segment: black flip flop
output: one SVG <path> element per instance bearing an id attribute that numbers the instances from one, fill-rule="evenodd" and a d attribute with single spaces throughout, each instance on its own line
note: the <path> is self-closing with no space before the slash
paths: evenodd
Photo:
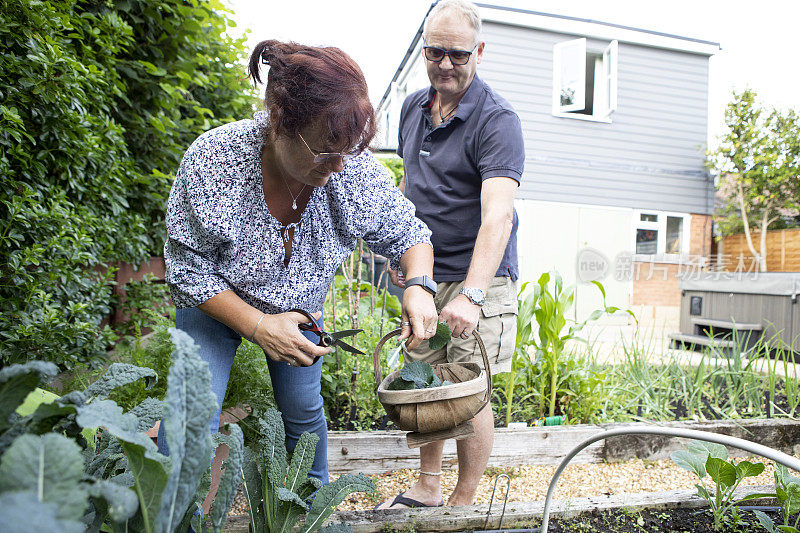
<path id="1" fill-rule="evenodd" d="M 424 503 L 414 499 L 410 498 L 404 496 L 405 492 L 401 492 L 403 493 L 398 494 L 392 502 L 390 507 L 386 509 L 391 509 L 391 506 L 398 504 L 404 505 L 410 508 L 429 507 L 439 507 L 443 506 L 443 500 L 437 505 L 428 505 Z M 378 510 L 377 507 L 381 504 L 377 504 L 372 510 Z"/>

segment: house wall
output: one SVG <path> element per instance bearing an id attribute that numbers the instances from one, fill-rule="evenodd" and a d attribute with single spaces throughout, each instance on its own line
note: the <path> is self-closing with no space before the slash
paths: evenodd
<path id="1" fill-rule="evenodd" d="M 675 263 L 640 261 L 634 261 L 634 277 L 632 299 L 632 304 L 636 306 L 663 307 L 679 307 L 681 302 L 681 292 L 678 285 L 680 275 L 691 275 L 699 270 L 697 259 L 702 258 L 708 258 L 710 253 L 712 221 L 709 215 L 692 214 L 690 230 L 690 256 L 682 259 Z"/>
<path id="2" fill-rule="evenodd" d="M 599 291 L 594 285 L 579 282 L 578 264 L 582 251 L 588 249 L 598 252 L 608 265 L 607 274 L 598 279 L 605 287 L 607 304 L 624 308 L 630 305 L 631 281 L 626 279 L 615 279 L 613 267 L 614 259 L 620 253 L 631 252 L 631 223 L 633 211 L 629 209 L 551 203 L 520 199 L 515 202 L 520 221 L 518 232 L 518 248 L 520 271 L 520 282 L 536 283 L 543 273 L 555 270 L 561 274 L 565 285 L 579 283 L 576 294 L 575 319 L 585 319 L 593 310 L 601 307 L 602 299 Z M 626 314 L 605 320 L 609 323 L 626 324 L 630 321 Z"/>
<path id="3" fill-rule="evenodd" d="M 636 212 L 632 209 L 554 203 L 520 199 L 515 204 L 520 220 L 518 235 L 518 247 L 520 270 L 520 282 L 536 283 L 543 272 L 556 270 L 561 274 L 565 284 L 578 283 L 575 318 L 581 320 L 602 306 L 602 296 L 594 285 L 583 281 L 579 273 L 579 262 L 585 253 L 595 253 L 608 263 L 606 273 L 596 279 L 603 284 L 606 294 L 606 305 L 632 309 L 646 322 L 652 319 L 677 320 L 680 301 L 678 273 L 686 274 L 697 270 L 696 260 L 708 257 L 711 237 L 711 216 L 691 214 L 689 256 L 671 263 L 663 262 L 635 261 L 627 268 L 625 258 L 630 256 L 634 247 L 632 229 Z M 620 314 L 610 319 L 604 319 L 603 323 L 626 324 L 632 322 L 627 315 Z"/>
<path id="4" fill-rule="evenodd" d="M 707 257 L 710 253 L 711 214 L 714 188 L 703 164 L 707 131 L 708 55 L 619 42 L 617 108 L 608 124 L 552 115 L 553 67 L 553 45 L 579 36 L 484 20 L 483 39 L 487 44 L 478 74 L 514 106 L 521 119 L 526 148 L 526 168 L 516 204 L 520 219 L 519 246 L 521 281 L 536 282 L 542 273 L 556 268 L 568 284 L 578 280 L 578 262 L 587 249 L 594 249 L 609 262 L 609 270 L 601 280 L 606 289 L 606 304 L 636 309 L 645 319 L 663 317 L 676 320 L 680 294 L 677 284 L 678 264 L 635 261 L 631 272 L 615 272 L 617 257 L 634 251 L 635 210 L 691 214 L 690 255 Z M 396 147 L 397 123 L 392 123 L 406 95 L 428 84 L 423 63 L 416 50 L 382 110 L 388 122 L 384 129 L 387 146 Z M 576 318 L 584 318 L 603 301 L 595 286 L 581 282 L 577 293 Z M 588 51 L 601 51 L 610 41 L 587 39 Z M 629 319 L 621 315 L 610 320 L 625 324 Z"/>
<path id="5" fill-rule="evenodd" d="M 553 45 L 577 36 L 488 22 L 483 25 L 483 39 L 487 44 L 478 74 L 513 105 L 522 121 L 526 147 L 526 170 L 520 196 L 527 199 L 710 214 L 712 208 L 713 186 L 704 168 L 704 153 L 707 131 L 708 60 L 706 56 L 623 43 L 619 43 L 618 70 L 618 108 L 611 116 L 611 124 L 552 116 Z M 602 50 L 609 42 L 588 39 L 587 50 Z"/>

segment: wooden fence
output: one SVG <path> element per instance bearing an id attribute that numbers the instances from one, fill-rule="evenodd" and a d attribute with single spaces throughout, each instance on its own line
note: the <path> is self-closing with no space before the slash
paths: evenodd
<path id="1" fill-rule="evenodd" d="M 791 229 L 767 231 L 767 270 L 773 272 L 800 272 L 800 227 Z M 757 271 L 757 264 L 753 269 L 753 257 L 749 250 L 744 233 L 725 236 L 718 244 L 718 264 L 722 269 L 731 271 L 742 270 L 752 270 Z M 754 232 L 751 235 L 754 247 L 758 252 L 760 245 L 760 233 Z"/>

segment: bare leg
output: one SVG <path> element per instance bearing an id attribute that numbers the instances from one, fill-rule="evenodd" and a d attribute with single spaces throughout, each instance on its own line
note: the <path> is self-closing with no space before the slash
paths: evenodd
<path id="1" fill-rule="evenodd" d="M 487 404 L 472 420 L 475 435 L 471 437 L 457 441 L 457 452 L 459 468 L 458 480 L 456 486 L 447 503 L 449 505 L 469 505 L 473 504 L 474 497 L 480 480 L 488 463 L 492 451 L 494 432 L 494 423 L 491 405 Z"/>
<path id="2" fill-rule="evenodd" d="M 487 404 L 472 420 L 475 436 L 457 441 L 457 449 L 459 472 L 457 484 L 446 505 L 472 505 L 478 485 L 487 465 L 492 451 L 494 432 L 494 421 L 491 406 Z M 429 505 L 438 505 L 442 498 L 440 476 L 431 476 L 420 473 L 420 479 L 403 495 Z M 438 441 L 420 447 L 421 471 L 428 472 L 439 472 L 441 468 L 442 452 L 444 441 Z M 383 502 L 377 509 L 392 508 L 404 508 L 404 505 L 390 506 L 393 498 Z"/>
<path id="3" fill-rule="evenodd" d="M 420 474 L 419 480 L 409 489 L 403 494 L 407 497 L 418 501 L 427 505 L 436 506 L 442 501 L 441 484 L 441 476 L 433 476 L 424 474 Z M 442 453 L 444 441 L 436 441 L 420 447 L 420 457 L 421 471 L 426 472 L 439 472 L 441 469 Z M 392 497 L 381 504 L 377 509 L 394 508 L 405 508 L 406 506 L 399 504 L 393 507 L 391 505 L 394 498 Z"/>

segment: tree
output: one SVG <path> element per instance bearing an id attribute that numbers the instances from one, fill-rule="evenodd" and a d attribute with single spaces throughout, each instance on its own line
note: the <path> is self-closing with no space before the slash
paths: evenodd
<path id="1" fill-rule="evenodd" d="M 725 203 L 715 219 L 722 233 L 727 235 L 742 226 L 750 252 L 758 263 L 760 271 L 766 272 L 766 235 L 770 225 L 786 217 L 796 216 L 800 211 L 800 124 L 797 113 L 792 109 L 784 113 L 774 109 L 768 112 L 757 103 L 755 91 L 746 90 L 741 93 L 734 93 L 732 102 L 727 106 L 725 117 L 728 133 L 722 137 L 719 148 L 710 154 L 710 165 L 719 172 L 718 187 Z M 755 248 L 752 236 L 754 226 L 760 234 L 759 250 Z"/>

